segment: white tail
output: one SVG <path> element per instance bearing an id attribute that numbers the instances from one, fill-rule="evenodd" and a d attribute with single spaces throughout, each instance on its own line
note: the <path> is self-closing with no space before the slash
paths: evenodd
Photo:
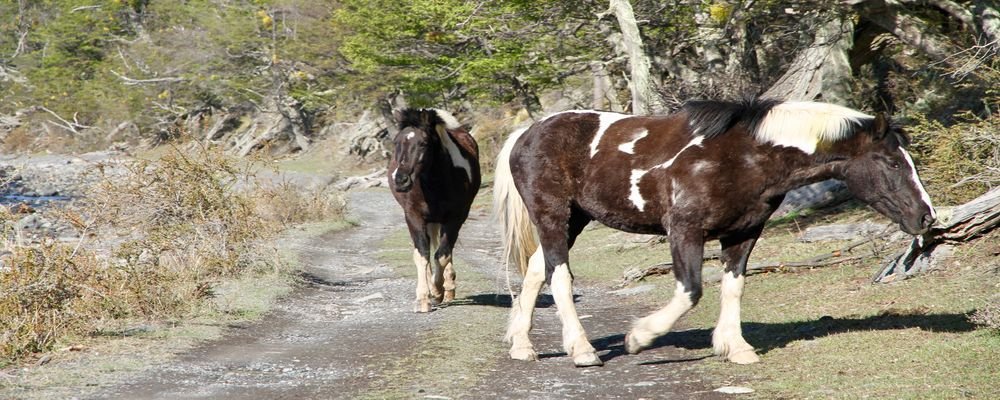
<path id="1" fill-rule="evenodd" d="M 512 262 L 517 265 L 520 274 L 524 276 L 527 269 L 529 259 L 538 246 L 535 229 L 528 215 L 527 209 L 514 183 L 510 168 L 510 156 L 514 145 L 517 140 L 528 128 L 523 128 L 512 133 L 506 141 L 497 158 L 494 180 L 494 213 L 499 217 L 503 232 L 504 257 L 508 265 Z"/>

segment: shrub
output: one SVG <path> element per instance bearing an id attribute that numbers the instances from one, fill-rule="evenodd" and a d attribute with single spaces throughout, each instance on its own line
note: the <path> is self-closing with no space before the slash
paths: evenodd
<path id="1" fill-rule="evenodd" d="M 190 315 L 212 292 L 212 287 L 222 279 L 282 268 L 267 241 L 289 224 L 340 216 L 343 205 L 339 195 L 322 190 L 306 191 L 288 184 L 256 184 L 254 173 L 256 165 L 200 148 L 187 152 L 172 150 L 157 160 L 141 160 L 126 164 L 123 168 L 101 167 L 102 178 L 79 204 L 47 213 L 82 232 L 80 242 L 68 243 L 48 239 L 27 246 L 13 240 L 13 217 L 1 206 L 0 225 L 4 239 L 0 273 L 0 365 L 13 362 L 29 354 L 49 349 L 67 336 L 92 333 L 106 325 L 137 319 L 175 318 Z"/>

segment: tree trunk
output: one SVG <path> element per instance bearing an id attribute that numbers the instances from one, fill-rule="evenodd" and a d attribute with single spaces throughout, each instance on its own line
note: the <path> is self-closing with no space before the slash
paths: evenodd
<path id="1" fill-rule="evenodd" d="M 851 99 L 849 81 L 852 70 L 846 54 L 853 45 L 852 33 L 854 25 L 848 18 L 838 17 L 826 23 L 817 30 L 813 44 L 797 55 L 783 76 L 764 93 L 766 97 L 791 100 L 813 100 L 822 99 L 823 101 L 845 105 Z"/>
<path id="2" fill-rule="evenodd" d="M 918 49 L 934 61 L 946 61 L 952 55 L 956 54 L 961 50 L 950 44 L 948 38 L 937 33 L 933 26 L 916 17 L 905 14 L 906 10 L 898 6 L 896 2 L 891 3 L 885 0 L 852 0 L 847 3 L 857 5 L 856 9 L 861 15 L 863 19 L 870 21 L 891 33 L 909 46 Z"/>
<path id="3" fill-rule="evenodd" d="M 950 256 L 952 248 L 948 243 L 964 242 L 980 236 L 1000 225 L 1000 186 L 975 199 L 952 210 L 949 216 L 942 215 L 929 233 L 914 239 L 908 249 L 890 258 L 872 280 L 880 284 L 904 279 L 931 269 L 939 260 Z"/>
<path id="4" fill-rule="evenodd" d="M 645 52 L 635 16 L 631 4 L 626 0 L 611 0 L 607 13 L 613 13 L 616 17 L 623 36 L 623 40 L 629 60 L 630 70 L 630 88 L 632 95 L 632 113 L 639 115 L 647 115 L 653 112 L 660 111 L 664 108 L 662 103 L 655 93 L 650 73 L 651 65 L 650 60 Z"/>
<path id="5" fill-rule="evenodd" d="M 619 101 L 605 63 L 599 61 L 591 63 L 591 67 L 593 78 L 593 88 L 592 109 L 607 110 L 619 112 L 624 111 Z"/>

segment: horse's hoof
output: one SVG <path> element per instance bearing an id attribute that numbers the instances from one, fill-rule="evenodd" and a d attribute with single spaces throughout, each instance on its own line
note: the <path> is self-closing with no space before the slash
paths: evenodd
<path id="1" fill-rule="evenodd" d="M 596 352 L 588 352 L 573 357 L 574 366 L 579 367 L 603 366 L 603 361 L 597 356 Z"/>
<path id="2" fill-rule="evenodd" d="M 427 313 L 431 311 L 432 307 L 429 301 L 427 300 L 420 300 L 422 301 L 418 301 L 414 308 L 414 312 L 417 313 Z"/>
<path id="3" fill-rule="evenodd" d="M 526 361 L 537 361 L 538 359 L 537 353 L 531 348 L 529 347 L 527 348 L 512 348 L 509 353 L 511 359 Z"/>
<path id="4" fill-rule="evenodd" d="M 760 359 L 751 348 L 750 350 L 746 350 L 735 353 L 728 356 L 728 361 L 732 362 L 736 364 L 744 365 L 756 363 L 760 361 Z"/>
<path id="5" fill-rule="evenodd" d="M 443 298 L 443 302 L 450 302 L 454 300 L 455 298 L 455 291 L 453 290 L 445 290 Z"/>
<path id="6" fill-rule="evenodd" d="M 639 354 L 645 348 L 640 345 L 638 341 L 634 339 L 634 337 L 631 333 L 627 333 L 624 341 L 625 343 L 625 349 L 627 353 L 632 355 Z"/>

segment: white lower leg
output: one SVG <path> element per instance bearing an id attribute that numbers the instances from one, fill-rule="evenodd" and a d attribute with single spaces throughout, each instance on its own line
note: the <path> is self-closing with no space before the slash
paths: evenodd
<path id="1" fill-rule="evenodd" d="M 564 350 L 570 355 L 577 366 L 600 365 L 601 363 L 588 339 L 575 309 L 572 286 L 572 278 L 567 264 L 561 264 L 556 267 L 552 276 L 552 293 L 563 328 L 563 342 Z"/>
<path id="2" fill-rule="evenodd" d="M 419 250 L 414 249 L 413 254 L 413 260 L 417 270 L 417 279 L 415 312 L 429 312 L 431 309 L 428 275 L 430 267 L 429 261 L 420 254 Z"/>
<path id="3" fill-rule="evenodd" d="M 512 308 L 507 332 L 504 340 L 511 343 L 510 355 L 511 359 L 528 360 L 537 360 L 537 355 L 528 336 L 532 323 L 535 304 L 539 293 L 544 282 L 544 260 L 541 247 L 531 257 L 524 279 L 520 295 L 512 303 Z"/>
<path id="4" fill-rule="evenodd" d="M 452 257 L 450 256 L 443 256 L 438 259 L 438 263 L 443 267 L 443 292 L 444 294 L 443 301 L 448 302 L 454 300 L 456 287 L 455 280 L 456 275 L 453 268 Z"/>
<path id="5" fill-rule="evenodd" d="M 690 292 L 686 291 L 682 283 L 678 282 L 675 289 L 674 295 L 668 305 L 654 313 L 635 322 L 626 340 L 626 350 L 630 353 L 634 354 L 650 346 L 656 338 L 668 332 L 679 318 L 693 307 Z"/>
<path id="6" fill-rule="evenodd" d="M 753 363 L 759 361 L 759 357 L 755 354 L 752 346 L 748 344 L 742 336 L 740 316 L 740 304 L 745 280 L 744 276 L 734 277 L 732 273 L 726 272 L 723 276 L 721 287 L 721 299 L 720 316 L 713 334 L 714 353 L 735 363 L 744 364 Z"/>

